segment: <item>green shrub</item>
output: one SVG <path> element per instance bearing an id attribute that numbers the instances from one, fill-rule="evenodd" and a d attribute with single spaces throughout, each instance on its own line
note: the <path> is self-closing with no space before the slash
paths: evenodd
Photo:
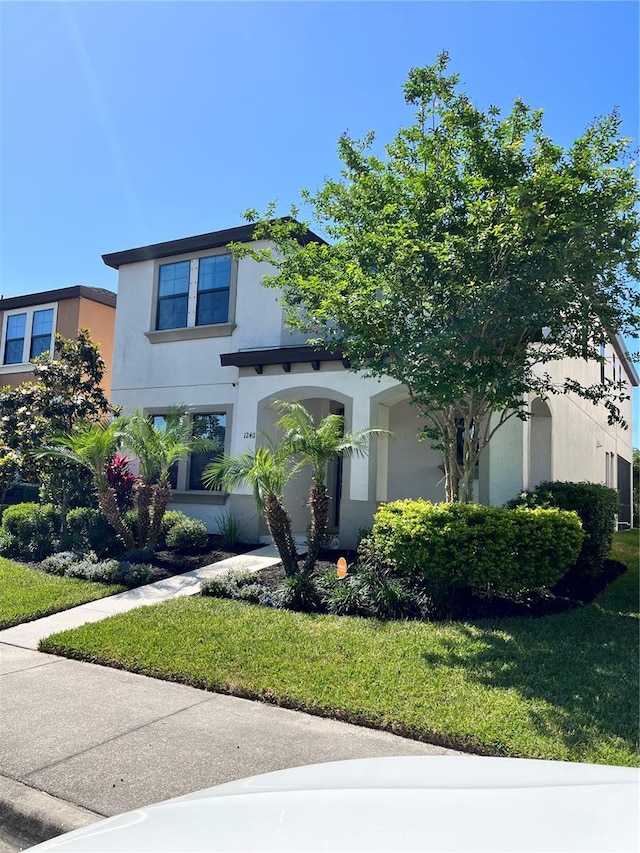
<path id="1" fill-rule="evenodd" d="M 344 579 L 338 578 L 334 570 L 322 579 L 323 600 L 327 610 L 332 614 L 373 617 L 381 620 L 411 618 L 415 618 L 425 615 L 428 608 L 419 590 L 413 588 L 408 580 L 394 575 L 390 569 L 370 560 L 361 560 Z"/>
<path id="2" fill-rule="evenodd" d="M 216 519 L 217 531 L 221 538 L 221 544 L 231 547 L 237 543 L 241 538 L 244 526 L 236 514 L 232 510 L 227 509 Z"/>
<path id="3" fill-rule="evenodd" d="M 102 583 L 117 584 L 129 587 L 134 587 L 164 579 L 169 576 L 167 572 L 154 566 L 135 563 L 116 559 L 100 560 L 94 551 L 83 553 L 68 551 L 52 555 L 42 561 L 42 567 L 47 573 Z"/>
<path id="4" fill-rule="evenodd" d="M 258 604 L 268 604 L 270 600 L 267 590 L 264 585 L 258 582 L 254 582 L 243 586 L 238 591 L 237 600 L 243 601 L 247 603 Z"/>
<path id="5" fill-rule="evenodd" d="M 259 604 L 267 605 L 271 604 L 269 593 L 266 587 L 257 581 L 255 572 L 239 570 L 233 570 L 222 574 L 216 575 L 203 581 L 201 585 L 201 594 L 207 596 L 226 598 Z"/>
<path id="6" fill-rule="evenodd" d="M 188 517 L 182 512 L 178 510 L 167 510 L 164 514 L 161 524 L 159 539 L 159 544 L 165 547 L 168 534 L 174 526 L 188 520 Z"/>
<path id="7" fill-rule="evenodd" d="M 120 569 L 120 564 L 116 559 L 106 560 L 97 560 L 96 555 L 92 554 L 76 562 L 71 563 L 65 571 L 65 577 L 82 579 L 95 582 L 113 584 L 118 582 L 116 579 Z"/>
<path id="8" fill-rule="evenodd" d="M 83 555 L 75 551 L 63 551 L 51 555 L 45 558 L 41 562 L 41 567 L 47 573 L 60 576 L 64 576 L 72 565 L 83 559 Z"/>
<path id="9" fill-rule="evenodd" d="M 204 523 L 195 519 L 186 518 L 172 526 L 169 530 L 166 537 L 166 546 L 171 550 L 175 550 L 186 553 L 201 550 L 207 545 L 207 529 Z"/>
<path id="10" fill-rule="evenodd" d="M 539 484 L 535 490 L 523 493 L 506 505 L 510 507 L 535 506 L 549 506 L 576 512 L 580 519 L 585 534 L 581 550 L 569 574 L 573 582 L 580 584 L 582 578 L 588 581 L 597 577 L 601 572 L 603 563 L 611 549 L 613 538 L 615 516 L 619 508 L 619 496 L 615 490 L 599 484 L 583 482 L 578 483 L 545 481 Z"/>
<path id="11" fill-rule="evenodd" d="M 113 529 L 100 509 L 86 507 L 79 507 L 69 511 L 67 515 L 67 535 L 68 543 L 73 549 L 92 550 L 102 557 L 118 548 L 118 540 Z"/>
<path id="12" fill-rule="evenodd" d="M 365 553 L 374 555 L 376 563 L 386 566 L 409 581 L 411 586 L 429 596 L 438 612 L 450 610 L 461 591 L 489 598 L 505 593 L 517 593 L 555 583 L 575 561 L 582 539 L 581 523 L 575 514 L 558 510 L 522 510 L 516 513 L 510 510 L 465 503 L 435 504 L 422 500 L 406 500 L 383 505 L 376 514 L 371 535 L 364 545 Z"/>
<path id="13" fill-rule="evenodd" d="M 28 561 L 39 561 L 54 551 L 59 527 L 59 517 L 52 505 L 30 502 L 7 507 L 3 513 L 2 526 L 9 536 L 4 537 L 2 541 L 3 555 L 19 558 Z"/>
<path id="14" fill-rule="evenodd" d="M 329 613 L 342 616 L 368 616 L 367 605 L 361 586 L 353 582 L 353 576 L 349 575 L 342 579 L 338 578 L 333 570 L 322 579 L 322 596 L 325 607 Z"/>
<path id="15" fill-rule="evenodd" d="M 273 596 L 273 602 L 276 607 L 303 612 L 315 612 L 321 610 L 323 606 L 322 593 L 316 576 L 309 572 L 301 571 L 291 576 L 287 576 L 279 586 Z"/>

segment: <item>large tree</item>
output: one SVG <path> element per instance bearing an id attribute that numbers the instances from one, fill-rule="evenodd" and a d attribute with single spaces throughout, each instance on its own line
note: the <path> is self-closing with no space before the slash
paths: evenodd
<path id="1" fill-rule="evenodd" d="M 330 243 L 301 241 L 296 208 L 288 218 L 276 219 L 271 205 L 254 235 L 274 241 L 276 250 L 234 246 L 234 253 L 271 261 L 277 269 L 264 283 L 282 289 L 290 323 L 325 348 L 341 347 L 353 368 L 372 376 L 390 376 L 405 384 L 424 423 L 424 435 L 443 452 L 447 500 L 470 499 L 475 463 L 497 430 L 511 417 L 527 418 L 527 394 L 548 395 L 570 392 L 607 407 L 610 421 L 623 422 L 619 404 L 626 398 L 623 385 L 610 379 L 588 385 L 548 367 L 567 358 L 602 360 L 601 348 L 614 332 L 637 336 L 639 298 L 633 282 L 638 278 L 639 196 L 627 140 L 620 135 L 621 122 L 617 112 L 595 120 L 568 149 L 554 143 L 543 131 L 542 114 L 517 99 L 507 116 L 493 106 L 482 112 L 460 88 L 458 74 L 447 75 L 448 55 L 443 52 L 435 65 L 411 70 L 404 88 L 405 102 L 415 108 L 415 120 L 377 155 L 371 133 L 360 143 L 343 134 L 337 148 L 344 167 L 339 180 L 328 180 L 316 194 L 302 193 Z M 247 211 L 248 220 L 259 219 L 255 211 Z"/>
<path id="2" fill-rule="evenodd" d="M 22 478 L 40 485 L 43 499 L 52 502 L 61 508 L 63 528 L 67 509 L 75 503 L 85 502 L 91 480 L 73 461 L 55 460 L 35 453 L 50 442 L 54 436 L 71 431 L 75 425 L 86 421 L 97 422 L 118 410 L 109 403 L 101 384 L 105 371 L 105 364 L 100 354 L 98 346 L 91 341 L 88 330 L 80 330 L 75 341 L 55 334 L 55 350 L 52 358 L 48 352 L 32 360 L 34 379 L 13 387 L 0 388 L 0 443 L 20 454 Z"/>

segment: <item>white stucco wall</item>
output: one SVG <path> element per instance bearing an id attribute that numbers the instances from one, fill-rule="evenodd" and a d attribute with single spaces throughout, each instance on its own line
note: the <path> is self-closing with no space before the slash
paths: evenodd
<path id="1" fill-rule="evenodd" d="M 632 460 L 632 431 L 617 425 L 608 425 L 607 412 L 603 405 L 596 405 L 573 394 L 552 396 L 546 401 L 552 416 L 552 478 L 558 480 L 584 480 L 597 483 L 605 483 L 605 453 L 620 455 L 628 461 Z M 566 359 L 549 366 L 549 374 L 560 384 L 567 377 L 571 377 L 586 385 L 600 384 L 601 372 L 599 364 L 578 359 Z M 621 366 L 612 346 L 607 344 L 605 355 L 607 359 L 605 374 L 608 378 L 613 378 L 614 364 L 617 379 L 621 374 L 630 397 L 631 387 L 628 376 L 620 371 Z M 631 399 L 620 405 L 623 417 L 630 426 L 632 420 Z M 526 486 L 534 486 L 533 481 Z"/>
<path id="2" fill-rule="evenodd" d="M 340 362 L 324 362 L 316 372 L 309 364 L 292 364 L 288 374 L 278 365 L 264 366 L 261 376 L 251 368 L 221 367 L 220 355 L 224 353 L 302 344 L 305 337 L 287 332 L 276 290 L 262 288 L 262 277 L 269 267 L 246 258 L 238 262 L 233 330 L 221 337 L 176 336 L 178 340 L 165 340 L 172 335 L 148 335 L 154 328 L 157 266 L 190 257 L 181 256 L 125 265 L 120 268 L 112 379 L 112 400 L 128 412 L 140 407 L 160 412 L 173 404 L 229 413 L 227 451 L 234 456 L 255 447 L 258 433 L 271 421 L 263 415 L 266 403 L 275 398 L 333 401 L 344 405 L 347 430 L 379 425 L 396 432 L 396 439 L 373 447 L 369 457 L 354 459 L 344 465 L 343 480 L 344 524 L 352 541 L 359 525 L 369 523 L 378 501 L 410 496 L 441 500 L 444 494 L 440 455 L 416 437 L 421 424 L 402 387 L 392 379 L 370 380 L 345 370 Z M 631 432 L 608 426 L 604 409 L 570 396 L 552 396 L 548 403 L 551 416 L 551 476 L 555 479 L 605 481 L 605 452 L 631 460 Z M 513 418 L 497 433 L 480 464 L 480 480 L 475 483 L 478 498 L 498 506 L 529 486 L 540 466 L 530 465 L 529 452 L 540 445 L 540 435 L 532 437 L 530 424 Z M 559 382 L 568 374 L 583 382 L 599 382 L 600 366 L 575 360 L 552 365 L 550 370 Z M 173 505 L 205 521 L 212 532 L 225 506 L 194 502 L 195 494 L 181 502 L 179 494 Z M 226 504 L 252 517 L 249 527 L 258 532 L 249 489 L 238 489 Z M 299 483 L 292 487 L 295 529 L 306 527 L 305 488 Z M 614 350 L 609 346 L 607 371 L 612 375 Z M 630 402 L 623 407 L 626 418 L 631 421 Z"/>

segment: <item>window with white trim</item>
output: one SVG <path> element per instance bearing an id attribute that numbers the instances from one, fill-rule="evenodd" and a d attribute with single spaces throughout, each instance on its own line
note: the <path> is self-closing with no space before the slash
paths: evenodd
<path id="1" fill-rule="evenodd" d="M 192 453 L 188 459 L 180 461 L 170 468 L 169 476 L 172 489 L 179 491 L 204 491 L 205 487 L 202 483 L 201 478 L 205 468 L 209 463 L 224 454 L 227 422 L 227 412 L 198 412 L 190 415 L 194 436 L 215 441 L 218 449 L 197 453 Z M 163 414 L 151 415 L 152 423 L 161 430 L 167 422 Z"/>
<path id="2" fill-rule="evenodd" d="M 5 313 L 2 348 L 2 366 L 27 364 L 33 359 L 52 349 L 55 315 L 55 310 L 53 306 L 32 308 Z"/>
<path id="3" fill-rule="evenodd" d="M 215 255 L 159 265 L 158 274 L 157 306 L 155 327 L 157 331 L 181 328 L 228 323 L 232 273 L 232 259 L 229 253 Z"/>

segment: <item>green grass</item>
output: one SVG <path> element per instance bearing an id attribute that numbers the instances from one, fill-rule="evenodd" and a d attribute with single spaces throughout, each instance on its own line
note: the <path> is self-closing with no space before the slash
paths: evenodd
<path id="1" fill-rule="evenodd" d="M 125 588 L 120 586 L 99 584 L 76 579 L 53 576 L 0 557 L 0 629 L 36 619 L 80 604 L 120 592 Z"/>
<path id="2" fill-rule="evenodd" d="M 543 618 L 459 623 L 376 622 L 371 620 L 305 615 L 208 598 L 178 599 L 158 606 L 142 608 L 48 638 L 41 643 L 42 650 L 119 667 L 151 675 L 379 727 L 442 744 L 492 754 L 628 765 L 638 764 L 638 531 L 616 534 L 614 556 L 630 568 L 589 607 Z"/>

